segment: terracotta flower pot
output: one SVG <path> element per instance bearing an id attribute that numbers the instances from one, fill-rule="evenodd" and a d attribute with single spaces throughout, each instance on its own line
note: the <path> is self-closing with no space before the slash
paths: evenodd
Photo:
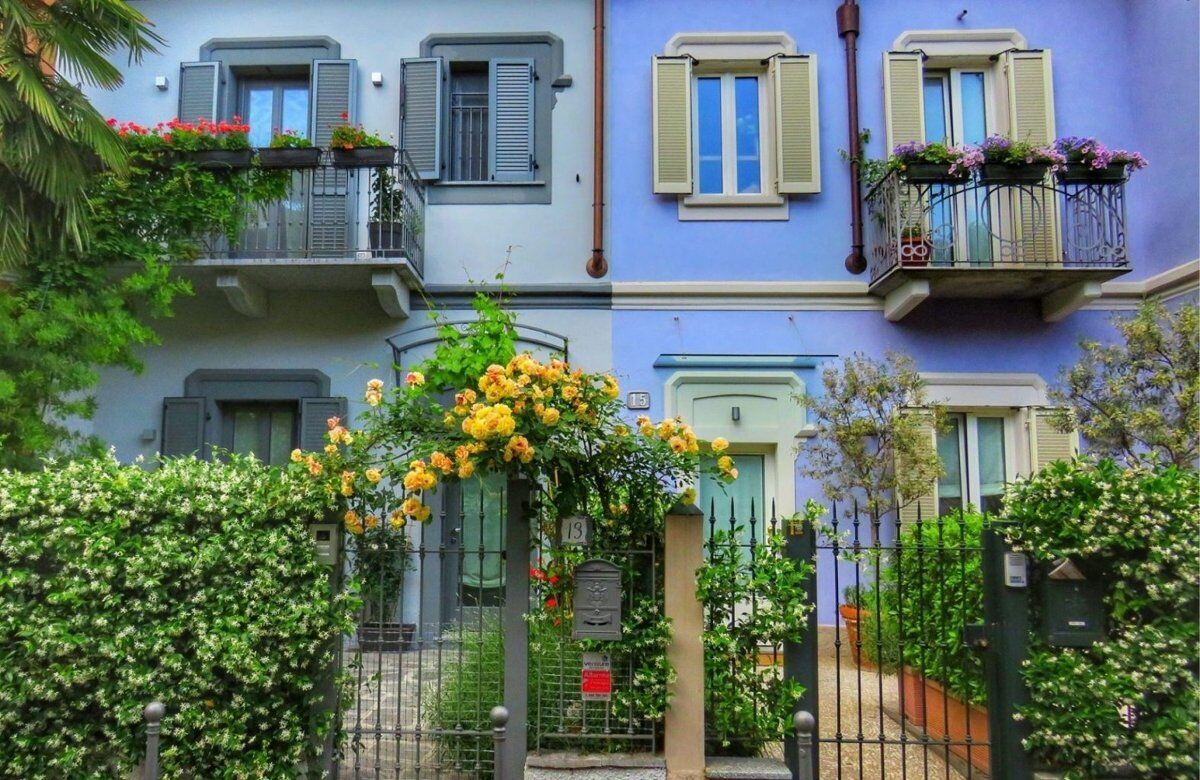
<path id="1" fill-rule="evenodd" d="M 919 671 L 906 665 L 902 667 L 900 682 L 904 717 L 915 726 L 924 727 L 926 722 L 925 707 L 924 679 Z"/>
<path id="2" fill-rule="evenodd" d="M 928 265 L 933 251 L 932 243 L 922 236 L 901 236 L 900 241 L 900 257 L 901 265 L 911 267 L 922 267 Z"/>
<path id="3" fill-rule="evenodd" d="M 932 740 L 940 740 L 948 736 L 952 753 L 970 762 L 975 768 L 985 772 L 990 771 L 990 752 L 986 744 L 989 739 L 987 711 L 980 707 L 964 702 L 932 680 L 925 678 L 925 731 Z M 965 744 L 968 733 L 968 726 L 972 742 L 986 743 L 978 747 Z"/>
<path id="4" fill-rule="evenodd" d="M 839 612 L 845 625 L 847 638 L 854 663 L 865 668 L 872 668 L 870 661 L 862 657 L 860 644 L 859 629 L 861 620 L 869 614 L 866 610 L 860 610 L 849 604 L 840 604 Z"/>

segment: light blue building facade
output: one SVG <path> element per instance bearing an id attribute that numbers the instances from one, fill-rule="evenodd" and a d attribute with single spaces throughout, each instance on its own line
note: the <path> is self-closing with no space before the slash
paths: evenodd
<path id="1" fill-rule="evenodd" d="M 1076 356 L 1079 339 L 1110 334 L 1109 317 L 1150 297 L 1194 296 L 1200 255 L 1197 6 L 1184 0 L 1030 0 L 965 4 L 947 0 L 863 1 L 857 26 L 857 95 L 858 125 L 872 133 L 863 153 L 876 159 L 901 140 L 976 142 L 992 132 L 1040 142 L 1075 134 L 1143 153 L 1151 165 L 1124 184 L 972 184 L 910 191 L 893 179 L 861 191 L 861 273 L 846 269 L 854 247 L 851 171 L 838 150 L 850 147 L 846 38 L 838 34 L 837 1 L 610 0 L 603 6 L 603 212 L 595 235 L 595 7 L 585 0 L 292 2 L 143 0 L 137 3 L 169 45 L 127 71 L 123 88 L 93 96 L 106 115 L 150 124 L 176 116 L 247 117 L 257 135 L 294 123 L 320 145 L 340 112 L 399 145 L 398 169 L 420 222 L 400 248 L 372 244 L 369 200 L 356 174 L 305 173 L 293 207 L 240 251 L 219 251 L 184 270 L 197 288 L 146 354 L 145 374 L 106 373 L 90 427 L 124 458 L 226 445 L 266 453 L 310 445 L 330 411 L 356 413 L 366 379 L 389 373 L 394 346 L 418 343 L 429 300 L 452 317 L 465 316 L 470 293 L 504 266 L 521 323 L 561 335 L 575 363 L 616 373 L 634 399 L 628 414 L 683 415 L 706 437 L 728 437 L 742 472 L 735 498 L 785 516 L 819 491 L 798 474 L 812 424 L 797 396 L 819 390 L 820 366 L 836 356 L 897 350 L 911 356 L 956 423 L 938 446 L 955 467 L 918 505 L 926 513 L 958 504 L 989 504 L 1003 483 L 1075 446 L 1044 423 L 1047 383 Z M 589 269 L 586 262 L 599 247 L 608 267 Z M 495 131 L 500 119 L 515 122 L 516 138 Z M 524 78 L 516 103 L 503 84 Z M 398 355 L 414 361 L 428 345 Z"/>

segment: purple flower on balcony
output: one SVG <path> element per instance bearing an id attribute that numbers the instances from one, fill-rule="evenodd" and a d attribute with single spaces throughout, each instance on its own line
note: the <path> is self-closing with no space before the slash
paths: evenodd
<path id="1" fill-rule="evenodd" d="M 1110 149 L 1093 137 L 1066 136 L 1058 139 L 1054 146 L 1057 152 L 1064 156 L 1064 163 L 1088 167 L 1094 170 L 1101 170 L 1113 165 L 1123 165 L 1134 170 L 1144 168 L 1148 163 L 1140 153 L 1121 149 Z"/>

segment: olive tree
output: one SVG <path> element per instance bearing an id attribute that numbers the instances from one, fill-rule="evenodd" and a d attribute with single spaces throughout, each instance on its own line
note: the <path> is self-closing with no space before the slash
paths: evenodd
<path id="1" fill-rule="evenodd" d="M 827 499 L 840 502 L 857 495 L 870 516 L 878 518 L 890 509 L 906 505 L 928 492 L 930 486 L 943 472 L 931 431 L 943 427 L 945 414 L 943 406 L 928 401 L 924 383 L 910 357 L 889 351 L 882 362 L 857 352 L 822 371 L 823 395 L 804 395 L 798 399 L 812 414 L 818 435 L 805 449 L 808 460 L 801 473 L 821 482 Z"/>
<path id="2" fill-rule="evenodd" d="M 1173 464 L 1182 468 L 1194 468 L 1200 455 L 1200 349 L 1197 342 L 1200 320 L 1197 305 L 1189 303 L 1170 310 L 1159 302 L 1146 302 L 1133 317 L 1117 317 L 1112 320 L 1121 338 L 1116 344 L 1088 340 L 1081 341 L 1082 354 L 1077 364 L 1061 371 L 1058 384 L 1051 392 L 1052 399 L 1067 406 L 1054 423 L 1064 431 L 1076 425 L 1093 453 L 1122 460 L 1130 466 L 1152 463 Z"/>

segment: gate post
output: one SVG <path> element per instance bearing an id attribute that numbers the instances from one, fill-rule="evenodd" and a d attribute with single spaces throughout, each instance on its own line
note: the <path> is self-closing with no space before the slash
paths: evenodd
<path id="1" fill-rule="evenodd" d="M 696 595 L 697 573 L 704 561 L 703 514 L 695 505 L 677 504 L 666 517 L 664 547 L 664 611 L 671 624 L 671 639 L 668 649 L 668 658 L 676 673 L 676 681 L 669 685 L 671 700 L 665 715 L 665 753 L 668 780 L 702 780 L 705 773 L 704 731 L 705 727 L 704 689 L 705 683 L 703 638 L 704 610 Z"/>
<path id="2" fill-rule="evenodd" d="M 805 711 L 811 718 L 812 745 L 808 752 L 809 767 L 800 767 L 801 755 L 795 734 L 788 734 L 784 741 L 784 760 L 794 780 L 805 777 L 819 777 L 818 733 L 818 611 L 817 607 L 816 534 L 814 524 L 793 519 L 786 521 L 786 554 L 791 560 L 811 560 L 814 565 L 813 574 L 805 584 L 805 596 L 813 606 L 807 617 L 804 641 L 800 643 L 786 642 L 783 649 L 783 670 L 785 679 L 798 681 L 805 689 L 793 707 L 793 712 Z"/>
<path id="3" fill-rule="evenodd" d="M 523 479 L 510 479 L 507 485 L 505 563 L 505 597 L 502 619 L 504 654 L 504 706 L 509 714 L 504 751 L 497 759 L 496 777 L 504 780 L 523 777 L 527 745 L 528 717 L 528 626 L 525 616 L 529 607 L 530 587 L 530 548 L 529 509 L 530 483 Z"/>
<path id="4" fill-rule="evenodd" d="M 1021 743 L 1029 731 L 1028 723 L 1012 718 L 1018 706 L 1028 703 L 1028 694 L 1021 673 L 1023 663 L 1027 658 L 1030 627 L 1027 564 L 1019 571 L 1006 572 L 1006 556 L 1015 554 L 995 527 L 984 529 L 982 537 L 983 556 L 981 564 L 984 581 L 985 638 L 984 657 L 987 675 L 988 709 L 992 777 L 1002 780 L 1028 780 L 1033 777 L 1028 754 Z"/>

